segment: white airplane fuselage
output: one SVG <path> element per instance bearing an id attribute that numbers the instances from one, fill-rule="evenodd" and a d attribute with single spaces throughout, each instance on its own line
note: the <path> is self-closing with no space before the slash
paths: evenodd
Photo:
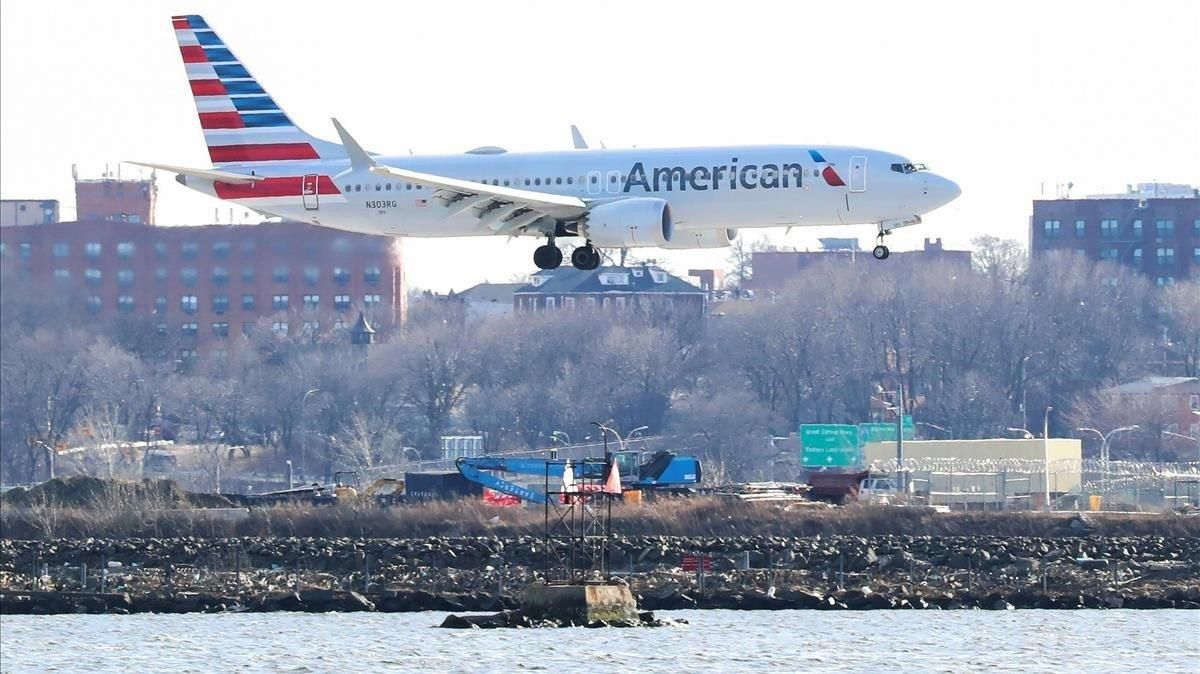
<path id="1" fill-rule="evenodd" d="M 952 200 L 960 192 L 954 183 L 930 171 L 913 169 L 910 160 L 896 154 L 854 147 L 780 145 L 668 149 L 610 149 L 531 153 L 511 153 L 416 156 L 373 156 L 377 161 L 390 166 L 476 182 L 575 197 L 594 202 L 639 197 L 658 197 L 669 202 L 677 230 L 699 230 L 890 223 L 890 227 L 919 222 L 919 216 Z M 375 175 L 367 171 L 351 171 L 348 160 L 335 159 L 297 162 L 256 163 L 243 169 L 231 164 L 224 169 L 297 182 L 295 190 L 263 189 L 259 185 L 227 186 L 189 176 L 180 180 L 188 186 L 271 215 L 357 232 L 418 237 L 480 236 L 494 234 L 467 211 L 456 213 L 433 200 L 434 189 Z"/>

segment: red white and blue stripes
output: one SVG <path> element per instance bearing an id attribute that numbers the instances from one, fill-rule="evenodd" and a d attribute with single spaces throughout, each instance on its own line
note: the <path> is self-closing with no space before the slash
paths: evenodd
<path id="1" fill-rule="evenodd" d="M 211 159 L 215 166 L 261 162 L 316 160 L 320 157 L 309 136 L 297 127 L 199 15 L 173 16 L 172 21 Z"/>

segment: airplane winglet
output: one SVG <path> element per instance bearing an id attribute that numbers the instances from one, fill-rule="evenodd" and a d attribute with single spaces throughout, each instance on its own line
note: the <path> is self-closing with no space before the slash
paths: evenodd
<path id="1" fill-rule="evenodd" d="M 570 128 L 573 141 L 573 145 L 575 149 L 588 149 L 589 147 L 577 126 L 572 124 Z"/>
<path id="2" fill-rule="evenodd" d="M 345 129 L 336 118 L 330 118 L 336 130 L 344 147 L 350 161 L 352 170 L 368 170 L 377 164 L 369 155 Z"/>

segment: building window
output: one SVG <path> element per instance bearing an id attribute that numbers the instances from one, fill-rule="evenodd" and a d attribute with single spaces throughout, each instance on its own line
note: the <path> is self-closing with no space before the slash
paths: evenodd
<path id="1" fill-rule="evenodd" d="M 223 267 L 217 267 L 213 269 L 212 278 L 213 283 L 217 285 L 225 285 L 228 281 L 229 277 L 229 273 L 227 269 Z"/>
<path id="2" fill-rule="evenodd" d="M 341 267 L 335 267 L 333 273 L 333 278 L 336 283 L 343 285 L 350 281 L 351 274 L 348 268 Z"/>
<path id="3" fill-rule="evenodd" d="M 253 267 L 247 266 L 242 268 L 241 273 L 241 280 L 245 283 L 253 283 L 255 276 L 255 271 Z"/>
<path id="4" fill-rule="evenodd" d="M 116 251 L 119 257 L 123 259 L 132 259 L 135 249 L 134 243 L 130 242 L 122 242 L 117 245 Z"/>
<path id="5" fill-rule="evenodd" d="M 253 334 L 255 325 L 254 322 L 242 322 L 242 334 L 245 336 L 249 336 Z"/>
<path id="6" fill-rule="evenodd" d="M 1195 263 L 1200 264 L 1200 247 L 1195 247 L 1193 250 L 1193 258 Z"/>
<path id="7" fill-rule="evenodd" d="M 53 256 L 57 258 L 69 257 L 69 244 L 65 243 L 55 243 L 52 248 Z"/>
<path id="8" fill-rule="evenodd" d="M 1103 219 L 1100 221 L 1101 233 L 1102 238 L 1108 240 L 1117 239 L 1119 230 L 1118 225 L 1118 221 L 1114 219 Z"/>
<path id="9" fill-rule="evenodd" d="M 198 307 L 198 299 L 196 295 L 183 295 L 181 298 L 181 310 L 187 314 L 191 314 L 195 313 Z"/>
<path id="10" fill-rule="evenodd" d="M 1156 220 L 1156 235 L 1159 241 L 1167 239 L 1173 238 L 1175 233 L 1174 226 L 1174 222 L 1171 220 Z"/>
<path id="11" fill-rule="evenodd" d="M 167 305 L 168 301 L 166 296 L 157 296 L 154 303 L 155 305 L 155 312 L 159 314 L 165 313 L 167 309 Z"/>
<path id="12" fill-rule="evenodd" d="M 1133 264 L 1137 267 L 1141 267 L 1142 263 L 1142 248 L 1133 248 Z"/>
<path id="13" fill-rule="evenodd" d="M 102 302 L 100 297 L 92 295 L 87 297 L 86 302 L 86 306 L 89 311 L 93 313 L 98 313 L 102 307 Z"/>
<path id="14" fill-rule="evenodd" d="M 256 245 L 254 241 L 250 240 L 244 240 L 239 245 L 239 252 L 245 257 L 252 257 L 256 251 Z"/>
<path id="15" fill-rule="evenodd" d="M 1086 231 L 1086 225 L 1085 220 L 1075 220 L 1075 236 L 1078 238 L 1084 238 Z"/>
<path id="16" fill-rule="evenodd" d="M 0 257 L 3 257 L 7 255 L 8 246 L 6 242 L 0 242 Z"/>
<path id="17" fill-rule="evenodd" d="M 1099 252 L 1099 256 L 1101 260 L 1114 261 L 1118 260 L 1118 250 L 1113 247 L 1102 247 Z"/>
<path id="18" fill-rule="evenodd" d="M 1046 220 L 1044 223 L 1044 230 L 1045 238 L 1050 239 L 1055 239 L 1059 238 L 1061 231 L 1061 222 L 1058 220 Z"/>
<path id="19" fill-rule="evenodd" d="M 349 238 L 344 236 L 335 238 L 331 244 L 333 252 L 341 254 L 348 253 L 351 249 L 351 242 Z"/>
<path id="20" fill-rule="evenodd" d="M 575 309 L 575 297 L 562 297 L 562 307 L 565 309 Z"/>
<path id="21" fill-rule="evenodd" d="M 122 313 L 131 313 L 134 308 L 134 300 L 132 296 L 124 295 L 118 297 L 117 304 L 118 310 Z"/>
<path id="22" fill-rule="evenodd" d="M 348 325 L 343 318 L 339 317 L 335 321 L 333 328 L 335 330 L 344 330 L 348 329 Z"/>
<path id="23" fill-rule="evenodd" d="M 188 364 L 197 357 L 194 349 L 182 348 L 177 351 L 177 359 L 182 364 Z"/>
<path id="24" fill-rule="evenodd" d="M 94 287 L 98 286 L 102 279 L 102 272 L 98 269 L 90 268 L 85 271 L 85 280 L 88 285 Z"/>
<path id="25" fill-rule="evenodd" d="M 350 308 L 351 301 L 349 295 L 345 294 L 341 294 L 339 295 L 335 295 L 334 300 L 334 308 L 339 311 L 344 311 Z"/>
<path id="26" fill-rule="evenodd" d="M 272 324 L 272 331 L 278 335 L 287 335 L 289 327 L 287 321 L 274 321 Z"/>
<path id="27" fill-rule="evenodd" d="M 1170 276 L 1157 276 L 1156 279 L 1156 284 L 1158 287 L 1162 287 L 1174 285 L 1174 278 Z"/>
<path id="28" fill-rule="evenodd" d="M 124 288 L 128 288 L 132 286 L 134 282 L 134 271 L 131 269 L 122 269 L 117 272 L 117 281 L 120 286 Z"/>
<path id="29" fill-rule="evenodd" d="M 195 259 L 198 254 L 198 244 L 194 242 L 185 242 L 181 244 L 181 254 L 183 258 L 188 260 Z"/>
<path id="30" fill-rule="evenodd" d="M 286 311 L 288 308 L 289 299 L 287 294 L 279 294 L 273 295 L 272 302 L 272 308 L 276 311 Z"/>
<path id="31" fill-rule="evenodd" d="M 194 322 L 181 323 L 181 335 L 185 337 L 195 337 L 198 333 L 198 324 Z"/>
<path id="32" fill-rule="evenodd" d="M 182 284 L 189 287 L 194 286 L 196 283 L 198 276 L 196 269 L 188 267 L 186 268 L 182 268 L 180 272 L 180 279 Z"/>
<path id="33" fill-rule="evenodd" d="M 101 255 L 102 249 L 102 245 L 97 242 L 90 242 L 85 244 L 85 253 L 88 258 L 95 259 Z"/>
<path id="34" fill-rule="evenodd" d="M 158 322 L 160 323 L 156 323 L 155 328 L 157 335 L 161 337 L 166 336 L 168 327 L 166 323 Z"/>
<path id="35" fill-rule="evenodd" d="M 1175 261 L 1174 258 L 1174 249 L 1170 247 L 1157 248 L 1157 261 L 1160 266 L 1173 266 Z"/>
<path id="36" fill-rule="evenodd" d="M 168 252 L 168 247 L 166 243 L 160 242 L 156 242 L 154 246 L 155 257 L 160 260 L 166 260 Z"/>
<path id="37" fill-rule="evenodd" d="M 1142 240 L 1143 228 L 1142 224 L 1142 220 L 1138 219 L 1134 220 L 1132 225 L 1134 238 L 1139 241 Z"/>
<path id="38" fill-rule="evenodd" d="M 251 294 L 243 294 L 242 297 L 241 303 L 243 310 L 248 311 L 253 311 L 255 308 L 255 295 Z"/>
<path id="39" fill-rule="evenodd" d="M 1200 237 L 1200 219 L 1198 219 L 1193 221 L 1193 237 Z"/>
<path id="40" fill-rule="evenodd" d="M 231 247 L 229 241 L 217 241 L 212 244 L 212 252 L 215 257 L 219 259 L 224 259 L 228 257 Z"/>
<path id="41" fill-rule="evenodd" d="M 229 299 L 227 295 L 215 295 L 212 299 L 212 308 L 213 312 L 219 315 L 225 313 L 229 307 Z"/>
<path id="42" fill-rule="evenodd" d="M 284 283 L 288 282 L 289 276 L 289 268 L 285 265 L 275 265 L 273 272 L 273 281 L 280 283 Z"/>
<path id="43" fill-rule="evenodd" d="M 381 300 L 381 296 L 378 294 L 365 294 L 364 297 L 364 306 L 369 309 L 371 309 L 380 304 Z"/>
<path id="44" fill-rule="evenodd" d="M 546 310 L 548 311 L 556 308 L 556 298 L 552 296 L 545 297 L 544 305 Z"/>
<path id="45" fill-rule="evenodd" d="M 319 303 L 319 295 L 312 294 L 302 296 L 305 310 L 317 310 Z"/>
<path id="46" fill-rule="evenodd" d="M 365 268 L 364 273 L 364 281 L 369 284 L 376 284 L 380 281 L 381 273 L 380 268 L 376 266 Z"/>
<path id="47" fill-rule="evenodd" d="M 1192 411 L 1200 411 L 1200 394 L 1189 394 L 1189 409 Z"/>
<path id="48" fill-rule="evenodd" d="M 315 285 L 319 280 L 320 273 L 318 266 L 310 265 L 305 267 L 303 272 L 305 281 L 311 285 Z"/>
<path id="49" fill-rule="evenodd" d="M 303 327 L 305 333 L 310 335 L 319 333 L 320 327 L 319 321 L 305 321 Z"/>
<path id="50" fill-rule="evenodd" d="M 229 322 L 213 322 L 211 327 L 214 337 L 223 338 L 228 337 L 229 333 Z"/>
<path id="51" fill-rule="evenodd" d="M 156 281 L 161 282 L 165 282 L 168 277 L 168 272 L 166 268 L 160 267 L 155 269 L 155 277 Z"/>
<path id="52" fill-rule="evenodd" d="M 18 247 L 18 254 L 20 259 L 25 260 L 29 260 L 32 255 L 32 247 L 30 243 L 20 243 Z"/>

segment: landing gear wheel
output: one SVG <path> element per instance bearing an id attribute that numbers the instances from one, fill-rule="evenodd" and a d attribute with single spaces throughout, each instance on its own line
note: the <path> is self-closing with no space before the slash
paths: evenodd
<path id="1" fill-rule="evenodd" d="M 572 252 L 571 259 L 572 265 L 577 269 L 584 271 L 589 271 L 594 270 L 600 266 L 601 258 L 599 251 L 594 248 L 589 242 L 588 244 L 575 248 Z"/>
<path id="2" fill-rule="evenodd" d="M 890 256 L 890 252 L 888 247 L 884 245 L 880 244 L 874 248 L 872 253 L 874 258 L 878 260 L 885 260 Z"/>
<path id="3" fill-rule="evenodd" d="M 546 270 L 555 269 L 559 267 L 563 260 L 563 253 L 556 245 L 548 243 L 537 248 L 534 252 L 534 263 L 539 269 Z"/>

